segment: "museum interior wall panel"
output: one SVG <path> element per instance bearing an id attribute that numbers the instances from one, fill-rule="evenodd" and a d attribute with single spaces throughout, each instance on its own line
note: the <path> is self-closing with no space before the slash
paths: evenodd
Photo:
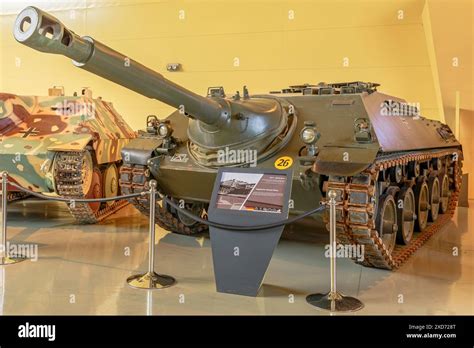
<path id="1" fill-rule="evenodd" d="M 440 106 L 450 107 L 454 87 L 440 69 L 438 82 L 433 75 L 423 20 L 424 0 L 340 2 L 322 1 L 296 3 L 263 1 L 255 3 L 219 2 L 107 1 L 67 1 L 47 6 L 59 19 L 79 33 L 92 36 L 196 92 L 203 95 L 210 85 L 224 85 L 229 94 L 247 85 L 252 93 L 265 93 L 291 84 L 357 80 L 380 82 L 385 93 L 402 96 L 409 102 L 420 103 L 422 114 L 429 118 L 440 119 Z M 0 33 L 2 49 L 1 81 L 2 91 L 31 95 L 43 95 L 51 85 L 63 85 L 70 94 L 86 86 L 91 87 L 95 95 L 110 100 L 134 129 L 144 128 L 143 117 L 151 113 L 163 118 L 173 110 L 164 104 L 144 98 L 125 89 L 81 70 L 72 68 L 70 62 L 59 57 L 34 52 L 14 41 L 11 31 L 16 14 L 25 4 L 21 1 L 2 9 Z M 441 69 L 451 53 L 460 49 L 459 44 L 448 33 L 460 31 L 469 21 L 451 21 L 456 25 L 443 35 L 441 1 L 429 1 L 429 6 L 435 53 Z M 465 98 L 473 75 L 462 68 L 454 72 L 464 78 L 464 84 L 458 85 L 461 90 L 461 107 L 471 111 L 473 106 L 465 105 L 471 98 Z M 172 73 L 166 72 L 166 63 L 182 63 L 182 72 Z M 443 85 L 442 104 L 437 98 L 435 91 Z M 231 6 L 234 16 L 219 16 Z M 43 7 L 45 2 L 32 0 L 27 3 Z M 464 169 L 469 170 L 472 165 L 468 159 Z M 462 60 L 472 59 L 472 50 L 471 56 L 463 55 Z M 439 44 L 449 48 L 440 51 Z M 464 45 L 463 52 L 469 50 L 469 45 Z M 474 183 L 470 195 L 474 197 Z"/>
<path id="2" fill-rule="evenodd" d="M 419 103 L 423 116 L 445 120 L 444 113 L 453 127 L 453 115 L 460 114 L 458 134 L 464 146 L 465 172 L 473 166 L 474 128 L 472 101 L 472 70 L 455 70 L 456 84 L 442 81 L 453 76 L 452 55 L 459 51 L 461 63 L 474 57 L 457 43 L 449 45 L 459 31 L 470 29 L 458 24 L 447 36 L 439 33 L 444 24 L 438 1 L 428 0 L 301 1 L 297 3 L 268 1 L 199 1 L 60 0 L 64 6 L 45 7 L 78 34 L 91 36 L 201 95 L 210 86 L 224 86 L 228 96 L 247 85 L 252 94 L 278 90 L 292 84 L 362 80 L 381 83 L 381 92 L 405 98 L 408 102 Z M 302 296 L 328 286 L 328 241 L 336 237 L 336 222 L 333 218 L 330 239 L 319 216 L 320 228 L 305 221 L 287 227 L 312 243 L 301 243 L 297 240 L 282 240 L 274 254 L 262 294 L 254 299 L 220 297 L 214 285 L 220 265 L 225 265 L 226 253 L 215 266 L 215 238 L 199 231 L 197 235 L 185 236 L 159 229 L 155 238 L 155 223 L 184 227 L 170 213 L 148 217 L 132 206 L 149 204 L 142 198 L 100 224 L 73 226 L 66 204 L 34 200 L 9 205 L 9 240 L 38 246 L 42 255 L 38 263 L 25 262 L 0 275 L 0 314 L 301 314 L 315 314 Z M 339 99 L 353 99 L 355 95 L 291 97 L 282 95 L 296 107 L 300 126 L 304 118 L 316 120 L 317 128 L 307 122 L 305 129 L 313 131 L 314 139 L 306 141 L 298 129 L 292 139 L 304 141 L 311 156 L 317 139 L 321 163 L 326 148 L 347 147 L 351 163 L 359 152 L 364 152 L 364 163 L 377 162 L 366 178 L 369 185 L 360 185 L 364 176 L 357 175 L 341 183 L 340 176 L 329 173 L 324 185 L 335 217 L 335 191 L 343 188 L 348 225 L 356 212 L 367 214 L 367 226 L 352 226 L 350 236 L 339 233 L 347 247 L 379 245 L 365 254 L 368 265 L 394 269 L 409 255 L 440 227 L 436 234 L 395 273 L 354 264 L 347 255 L 337 261 L 340 287 L 362 299 L 367 306 L 360 314 L 469 314 L 473 312 L 472 294 L 473 234 L 468 231 L 474 220 L 471 208 L 457 208 L 452 219 L 447 215 L 416 235 L 417 241 L 390 254 L 382 237 L 393 236 L 400 216 L 415 224 L 414 200 L 398 216 L 394 199 L 392 210 L 386 197 L 409 182 L 395 178 L 403 162 L 391 155 L 373 160 L 380 143 L 368 141 L 366 121 L 354 126 L 351 122 L 379 93 L 375 93 L 365 99 L 366 105 L 339 103 Z M 44 95 L 52 85 L 64 85 L 68 96 L 86 86 L 91 87 L 95 95 L 111 101 L 134 129 L 144 129 L 147 114 L 166 117 L 173 109 L 75 67 L 64 57 L 40 53 L 15 42 L 10 32 L 17 12 L 25 5 L 34 4 L 42 8 L 43 1 L 28 0 L 17 9 L 0 7 L 0 92 Z M 268 201 L 270 187 L 258 187 L 257 183 L 240 176 L 216 179 L 217 194 L 229 197 L 205 206 L 209 221 L 233 224 L 234 218 L 249 224 L 260 219 L 257 215 L 275 208 L 275 201 Z M 161 180 L 160 187 L 171 198 L 200 199 L 211 181 L 209 171 L 198 166 L 198 161 L 173 161 L 186 151 L 186 143 L 176 144 L 168 133 L 163 147 L 150 149 L 169 153 L 144 163 L 160 165 L 159 172 L 152 170 L 150 178 Z M 177 277 L 179 285 L 159 293 L 144 292 L 140 294 L 126 285 L 125 277 L 147 267 L 147 257 L 154 254 L 156 240 L 156 268 Z M 409 129 L 416 122 L 420 132 L 407 131 L 397 134 L 402 121 L 400 117 L 384 117 L 388 127 L 373 121 L 381 145 L 383 139 L 406 146 L 414 139 L 441 140 L 430 122 L 403 120 Z M 250 111 L 229 119 L 234 135 L 240 122 L 256 117 L 269 126 L 280 114 L 261 115 L 250 108 L 260 102 L 253 99 L 227 100 L 233 106 L 246 102 Z M 295 210 L 303 211 L 298 202 L 312 202 L 318 205 L 320 190 L 303 189 L 294 176 Z M 226 206 L 259 210 L 230 218 L 227 211 L 219 222 L 211 212 Z M 148 181 L 138 164 L 132 174 L 123 176 L 122 188 Z M 260 160 L 258 167 L 276 166 L 280 156 L 297 156 L 297 151 L 286 148 L 266 162 Z M 453 179 L 451 203 L 457 198 L 457 162 L 449 173 Z M 182 63 L 182 72 L 166 72 L 166 63 Z M 227 128 L 219 129 L 210 141 L 224 133 L 224 145 L 230 144 Z M 252 139 L 251 127 L 244 127 L 239 140 Z M 257 241 L 264 231 L 239 233 Z M 465 47 L 472 49 L 472 36 L 461 34 Z M 425 179 L 409 173 L 417 190 Z M 422 174 L 434 182 L 436 175 L 429 167 Z M 246 247 L 240 242 L 227 244 L 237 249 L 247 253 Z M 66 304 L 73 291 L 79 302 L 73 306 Z M 141 143 L 159 137 L 150 130 Z M 253 206 L 251 194 L 266 198 Z M 223 269 L 237 281 L 242 273 Z M 289 201 L 289 179 L 287 193 L 276 208 Z M 177 126 L 173 135 L 180 137 L 185 127 Z M 446 145 L 442 140 L 433 146 L 420 142 L 427 148 Z M 372 203 L 383 201 L 374 215 Z M 298 174 L 296 162 L 287 175 Z M 155 183 L 150 183 L 150 197 L 154 197 Z M 261 251 L 258 241 L 251 244 L 255 251 Z M 208 144 L 198 129 L 198 141 Z M 256 259 L 242 252 L 246 262 Z M 256 169 L 246 168 L 237 170 L 239 174 Z M 144 237 L 148 228 L 152 244 Z M 337 142 L 347 135 L 351 142 Z M 455 146 L 442 155 L 450 157 Z M 419 207 L 436 204 L 415 202 Z M 357 203 L 357 194 L 362 196 L 363 204 Z M 353 135 L 354 129 L 367 139 Z M 31 292 L 32 279 L 37 291 Z M 335 287 L 333 270 L 331 288 Z M 186 295 L 186 305 L 179 301 Z M 155 265 L 153 255 L 148 264 Z M 295 303 L 287 300 L 299 296 Z"/>
<path id="3" fill-rule="evenodd" d="M 474 73 L 472 65 L 473 53 L 474 29 L 472 25 L 474 7 L 474 3 L 470 0 L 448 1 L 427 1 L 430 14 L 432 30 L 435 46 L 436 57 L 438 62 L 439 74 L 444 106 L 447 107 L 455 107 L 456 91 L 461 93 L 460 104 L 461 109 L 471 110 L 474 108 L 473 91 L 473 85 Z M 451 119 L 455 115 L 446 115 Z"/>
<path id="4" fill-rule="evenodd" d="M 5 72 L 4 65 L 4 54 L 3 54 L 5 51 L 4 47 L 5 45 L 5 41 L 3 37 L 3 30 L 5 26 L 3 24 L 3 16 L 0 16 L 0 44 L 0 91 L 6 91 L 6 87 L 4 87 L 4 82 L 5 78 L 4 73 Z"/>
<path id="5" fill-rule="evenodd" d="M 474 16 L 474 2 L 470 0 L 459 0 L 455 1 L 441 0 L 427 0 L 425 11 L 429 11 L 429 16 L 434 48 L 439 87 L 446 121 L 455 131 L 456 127 L 456 109 L 458 104 L 460 117 L 458 135 L 465 148 L 464 154 L 465 158 L 462 172 L 473 173 L 474 165 L 470 154 L 474 149 L 472 141 L 472 129 L 474 129 L 474 96 L 473 92 L 474 84 L 474 71 L 472 65 L 474 57 L 474 28 L 472 24 Z M 474 175 L 470 175 L 469 192 L 469 198 L 474 199 Z"/>
<path id="6" fill-rule="evenodd" d="M 470 173 L 469 178 L 469 187 L 468 198 L 473 200 L 474 196 L 474 140 L 474 110 L 470 110 L 460 109 L 460 140 L 463 145 L 464 149 L 463 153 L 464 157 L 463 172 Z"/>
<path id="7" fill-rule="evenodd" d="M 224 85 L 230 93 L 246 84 L 252 93 L 260 93 L 297 83 L 326 81 L 371 80 L 382 83 L 387 93 L 404 96 L 408 100 L 421 103 L 426 115 L 435 118 L 438 114 L 431 77 L 424 73 L 430 68 L 424 42 L 421 14 L 424 1 L 403 1 L 399 3 L 366 1 L 358 3 L 344 2 L 335 7 L 332 1 L 320 1 L 294 4 L 283 2 L 247 2 L 244 7 L 238 2 L 215 3 L 205 2 L 147 2 L 115 1 L 108 7 L 93 6 L 94 2 L 87 1 L 87 7 L 73 11 L 75 15 L 71 19 L 71 10 L 56 11 L 55 15 L 78 32 L 91 35 L 195 91 L 203 94 L 211 84 Z M 42 94 L 52 84 L 64 85 L 68 91 L 77 90 L 87 84 L 96 94 L 112 101 L 134 129 L 143 128 L 141 115 L 156 114 L 163 118 L 171 108 L 129 92 L 125 89 L 70 67 L 66 61 L 26 50 L 15 42 L 10 34 L 15 15 L 4 15 L 2 19 L 2 37 L 8 47 L 2 72 L 5 76 L 6 88 L 11 92 L 27 94 Z M 179 73 L 167 73 L 165 67 L 170 61 L 183 64 L 183 71 Z M 16 74 L 15 56 L 22 56 L 27 73 Z M 234 15 L 229 17 L 216 15 L 231 7 Z M 413 85 L 413 81 L 425 81 L 423 91 Z M 349 66 L 343 67 L 343 57 L 349 57 Z M 399 9 L 403 9 L 403 20 L 398 19 Z M 24 80 L 35 80 L 36 84 L 27 84 Z M 234 66 L 235 58 L 239 58 L 239 66 Z M 137 26 L 136 18 L 142 19 Z"/>

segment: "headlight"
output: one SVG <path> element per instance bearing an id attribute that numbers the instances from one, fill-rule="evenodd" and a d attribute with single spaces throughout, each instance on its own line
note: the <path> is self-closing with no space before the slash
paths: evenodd
<path id="1" fill-rule="evenodd" d="M 320 134 L 317 129 L 316 126 L 315 122 L 311 121 L 306 121 L 302 130 L 301 129 L 300 137 L 303 142 L 307 145 L 312 145 L 316 143 L 319 139 L 320 138 Z"/>
<path id="2" fill-rule="evenodd" d="M 315 141 L 316 137 L 316 132 L 314 128 L 306 128 L 302 130 L 301 134 L 301 138 L 304 143 L 309 144 L 313 143 Z"/>
<path id="3" fill-rule="evenodd" d="M 165 124 L 163 123 L 159 125 L 158 130 L 158 134 L 159 136 L 164 138 L 168 136 L 170 132 L 170 130 L 167 124 Z"/>

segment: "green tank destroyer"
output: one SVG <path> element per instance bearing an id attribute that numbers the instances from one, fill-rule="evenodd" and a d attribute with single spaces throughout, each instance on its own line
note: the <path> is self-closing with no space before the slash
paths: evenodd
<path id="1" fill-rule="evenodd" d="M 402 99 L 377 92 L 378 84 L 357 82 L 291 86 L 283 90 L 263 95 L 250 95 L 246 87 L 232 96 L 227 96 L 222 87 L 210 87 L 206 96 L 200 96 L 166 79 L 158 73 L 89 37 L 79 37 L 54 17 L 30 6 L 20 13 L 15 24 L 14 35 L 19 42 L 43 52 L 61 54 L 71 58 L 75 65 L 145 96 L 159 100 L 178 109 L 164 120 L 149 115 L 145 130 L 122 150 L 124 162 L 120 172 L 120 185 L 124 193 L 139 192 L 147 188 L 150 179 L 156 179 L 162 192 L 196 214 L 205 216 L 217 170 L 221 166 L 253 166 L 293 170 L 291 213 L 298 214 L 316 207 L 326 200 L 326 192 L 331 189 L 337 191 L 337 239 L 342 244 L 363 247 L 364 257 L 355 261 L 367 266 L 389 269 L 396 269 L 435 232 L 450 219 L 456 206 L 461 182 L 462 148 L 447 125 L 421 117 L 417 108 L 408 104 Z M 166 229 L 183 234 L 199 233 L 208 229 L 166 204 L 156 206 L 156 222 Z M 148 200 L 144 198 L 133 200 L 134 205 L 145 214 L 149 211 Z M 314 228 L 325 228 L 327 221 L 325 216 L 314 216 Z"/>
<path id="2" fill-rule="evenodd" d="M 121 165 L 121 149 L 137 135 L 125 122 L 109 102 L 92 98 L 91 90 L 85 89 L 80 96 L 65 96 L 62 88 L 51 88 L 48 96 L 22 96 L 0 92 L 0 171 L 8 171 L 11 181 L 24 188 L 39 193 L 58 195 L 70 198 L 90 198 L 113 197 L 119 195 L 119 169 Z M 105 204 L 96 203 L 69 205 L 70 211 L 78 223 L 95 223 L 116 211 L 124 205 L 124 201 Z M 11 185 L 9 198 L 11 201 L 25 196 Z"/>

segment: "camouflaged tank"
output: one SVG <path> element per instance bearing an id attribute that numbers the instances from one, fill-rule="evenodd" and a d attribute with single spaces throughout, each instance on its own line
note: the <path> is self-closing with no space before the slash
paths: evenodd
<path id="1" fill-rule="evenodd" d="M 121 150 L 135 135 L 134 131 L 129 127 L 109 102 L 104 101 L 100 98 L 94 99 L 90 90 L 84 89 L 81 96 L 64 96 L 63 89 L 51 88 L 48 96 L 22 96 L 0 92 L 0 171 L 8 171 L 11 180 L 20 186 L 35 192 L 47 194 L 54 194 L 70 198 L 89 198 L 112 197 L 119 195 L 118 175 L 121 164 Z M 95 223 L 116 211 L 126 203 L 122 201 L 115 201 L 111 203 L 69 204 L 69 209 L 78 223 Z M 10 186 L 9 200 L 21 198 L 25 195 Z"/>

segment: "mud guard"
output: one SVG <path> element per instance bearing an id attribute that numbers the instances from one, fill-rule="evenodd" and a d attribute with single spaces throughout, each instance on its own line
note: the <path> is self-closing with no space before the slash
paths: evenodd
<path id="1" fill-rule="evenodd" d="M 60 141 L 62 137 L 59 135 L 58 137 L 59 143 L 46 147 L 48 151 L 58 152 L 77 151 L 82 151 L 92 139 L 91 135 L 78 136 L 74 139 L 70 141 L 66 142 L 62 142 Z"/>
<path id="2" fill-rule="evenodd" d="M 378 152 L 378 148 L 374 147 L 361 148 L 347 147 L 326 146 L 321 149 L 313 166 L 312 170 L 316 173 L 325 175 L 352 176 L 366 169 L 374 162 Z"/>
<path id="3" fill-rule="evenodd" d="M 130 141 L 127 146 L 123 148 L 121 152 L 124 163 L 143 165 L 147 165 L 148 160 L 152 157 L 154 157 L 153 152 L 162 144 L 162 140 L 157 138 L 137 138 Z"/>

